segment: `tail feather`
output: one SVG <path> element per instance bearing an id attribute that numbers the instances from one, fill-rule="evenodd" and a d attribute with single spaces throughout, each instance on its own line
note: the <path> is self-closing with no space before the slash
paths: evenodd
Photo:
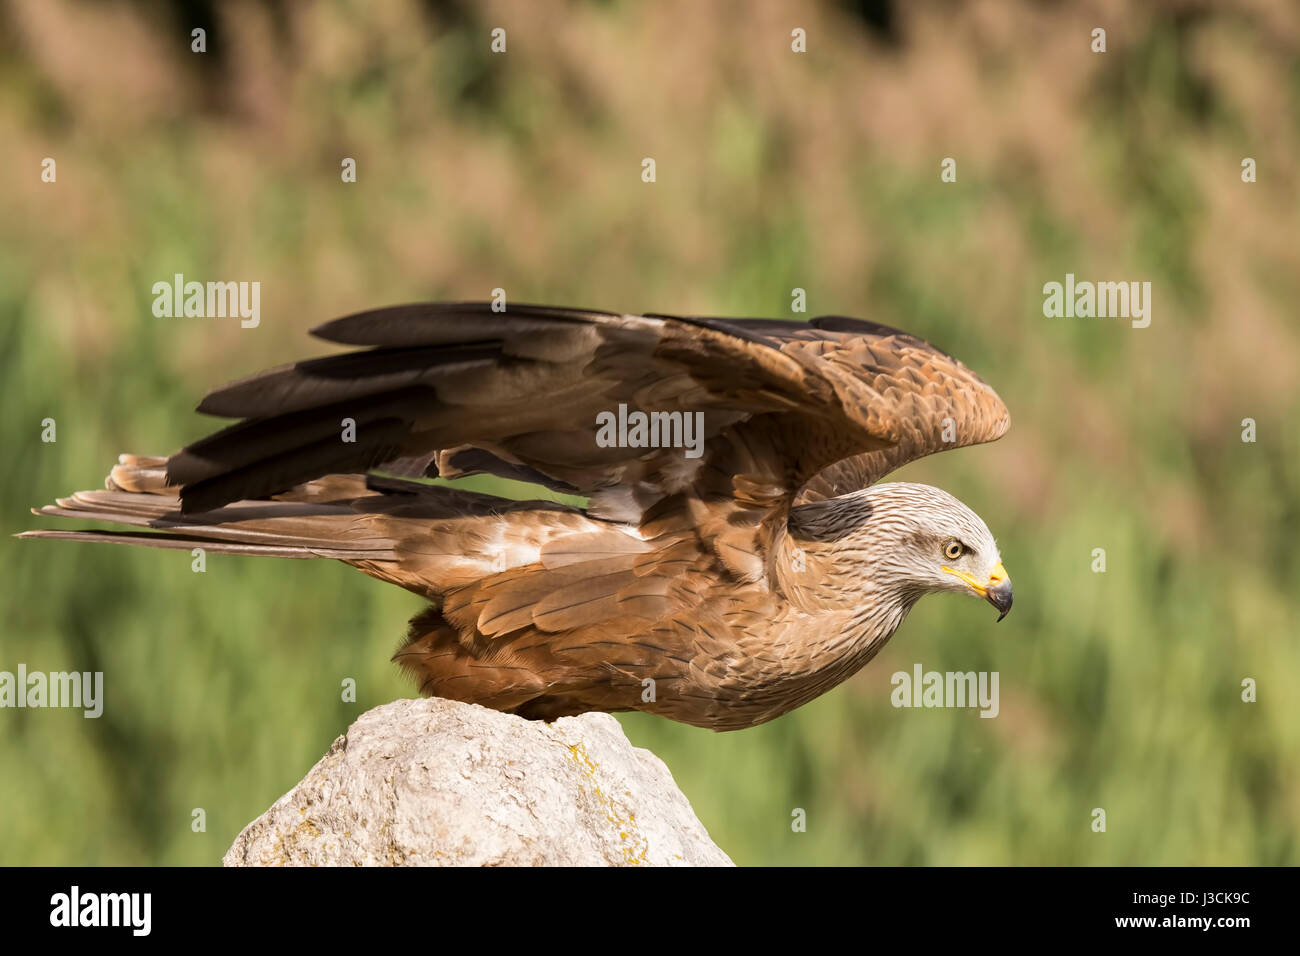
<path id="1" fill-rule="evenodd" d="M 509 500 L 482 493 L 383 476 L 333 474 L 299 484 L 274 497 L 238 500 L 206 511 L 183 512 L 176 484 L 168 484 L 168 458 L 122 455 L 106 480 L 106 490 L 80 491 L 32 512 L 40 516 L 105 522 L 149 530 L 39 530 L 24 532 L 18 537 L 99 542 L 171 549 L 203 548 L 210 552 L 253 556 L 337 559 L 373 576 L 439 601 L 445 591 L 539 559 L 543 547 L 574 535 L 604 538 L 613 534 L 575 508 L 554 502 Z M 581 557 L 560 547 L 548 559 L 564 565 Z"/>
<path id="2" fill-rule="evenodd" d="M 357 558 L 357 554 L 344 552 L 334 553 L 319 549 L 310 550 L 299 547 L 279 547 L 268 545 L 239 544 L 178 535 L 135 532 L 42 530 L 19 533 L 16 537 L 119 544 L 166 549 L 187 550 L 201 548 L 206 552 L 250 556 L 303 559 L 320 557 Z"/>
<path id="3" fill-rule="evenodd" d="M 86 541 L 175 549 L 203 548 L 216 553 L 295 558 L 332 558 L 342 560 L 374 562 L 394 562 L 393 541 L 379 533 L 353 503 L 376 495 L 366 487 L 364 476 L 332 476 L 330 481 L 312 482 L 283 496 L 285 500 L 243 500 L 210 511 L 192 514 L 181 512 L 177 488 L 166 483 L 166 458 L 123 455 L 106 480 L 106 490 L 81 491 L 32 512 L 37 515 L 97 521 L 154 529 L 150 532 L 37 530 L 22 533 L 17 537 Z"/>

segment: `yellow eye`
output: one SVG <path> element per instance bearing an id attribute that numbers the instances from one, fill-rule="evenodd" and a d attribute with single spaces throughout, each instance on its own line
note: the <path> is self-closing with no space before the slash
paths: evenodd
<path id="1" fill-rule="evenodd" d="M 951 540 L 945 544 L 943 551 L 945 557 L 950 560 L 955 560 L 961 557 L 965 549 L 959 541 Z"/>

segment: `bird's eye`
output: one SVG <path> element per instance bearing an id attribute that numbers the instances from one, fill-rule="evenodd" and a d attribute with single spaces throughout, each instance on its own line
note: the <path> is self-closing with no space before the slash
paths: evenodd
<path id="1" fill-rule="evenodd" d="M 949 541 L 944 545 L 943 552 L 944 556 L 950 560 L 955 560 L 961 557 L 965 550 L 964 546 L 958 541 L 954 539 Z"/>

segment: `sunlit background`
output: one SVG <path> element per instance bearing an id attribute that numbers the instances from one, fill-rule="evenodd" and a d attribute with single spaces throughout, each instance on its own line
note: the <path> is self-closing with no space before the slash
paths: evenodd
<path id="1" fill-rule="evenodd" d="M 963 358 L 1002 394 L 1014 424 L 1004 441 L 925 460 L 896 475 L 948 488 L 988 520 L 1016 584 L 1016 610 L 996 628 L 991 608 L 946 597 L 924 600 L 876 661 L 844 685 L 791 715 L 750 731 L 721 735 L 639 715 L 619 717 L 632 741 L 661 755 L 715 841 L 741 864 L 1276 864 L 1300 862 L 1300 385 L 1300 8 L 1290 2 L 732 2 L 428 2 L 200 3 L 0 1 L 0 532 L 0 670 L 103 670 L 107 703 L 97 721 L 68 710 L 0 710 L 0 864 L 216 864 L 239 830 L 296 782 L 361 711 L 414 692 L 388 660 L 421 601 L 336 563 L 209 557 L 205 575 L 191 572 L 189 553 L 12 540 L 11 533 L 52 523 L 26 510 L 101 481 L 120 451 L 166 454 L 214 427 L 191 410 L 210 385 L 332 348 L 306 337 L 309 326 L 366 307 L 423 299 L 482 299 L 501 286 L 511 299 L 622 310 L 791 317 L 791 289 L 806 289 L 809 314 L 844 313 L 903 327 Z M 889 675 L 920 662 L 929 671 L 998 671 L 1002 711 L 893 709 Z M 173 277 L 261 282 L 261 321 L 154 318 L 151 285 Z M 1152 282 L 1152 322 L 1043 317 L 1043 284 L 1079 279 Z M 489 51 L 492 28 L 506 29 L 507 53 Z M 190 52 L 193 28 L 206 29 L 207 53 Z M 339 700 L 345 677 L 358 681 L 357 703 Z M 357 183 L 340 181 L 343 158 L 356 159 Z M 57 421 L 57 443 L 40 441 L 44 418 Z M 1242 702 L 1243 679 L 1258 681 L 1258 702 Z M 57 182 L 41 182 L 43 158 L 56 159 Z M 957 182 L 940 181 L 944 158 L 956 159 Z M 806 30 L 807 53 L 791 51 L 793 29 Z M 1245 157 L 1256 160 L 1258 182 L 1241 181 Z M 656 160 L 656 182 L 641 181 L 644 158 Z M 794 809 L 806 810 L 807 832 L 792 832 Z"/>

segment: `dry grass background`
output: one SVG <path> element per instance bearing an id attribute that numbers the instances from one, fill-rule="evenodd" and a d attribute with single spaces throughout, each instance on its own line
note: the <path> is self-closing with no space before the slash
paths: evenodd
<path id="1" fill-rule="evenodd" d="M 489 296 L 616 309 L 788 317 L 792 287 L 807 289 L 810 312 L 857 314 L 914 331 L 965 359 L 1002 393 L 1014 423 L 1003 442 L 916 464 L 899 475 L 951 489 L 989 520 L 1017 586 L 1017 610 L 999 626 L 968 602 L 925 601 L 878 661 L 843 687 L 774 725 L 723 736 L 635 716 L 622 719 L 631 738 L 663 756 L 717 842 L 742 863 L 1300 863 L 1300 654 L 1296 640 L 1300 526 L 1300 316 L 1300 9 L 1288 2 L 879 3 L 320 2 L 288 5 L 8 0 L 0 5 L 0 413 L 9 452 L 0 462 L 0 531 L 31 527 L 25 508 L 99 481 L 119 450 L 164 454 L 210 427 L 189 410 L 211 384 L 323 350 L 305 337 L 307 327 L 360 308 L 408 300 Z M 249 820 L 298 779 L 356 713 L 409 691 L 386 661 L 417 601 L 330 563 L 212 560 L 201 578 L 183 556 L 13 541 L 0 545 L 0 669 L 103 669 L 109 697 L 101 720 L 55 711 L 0 711 L 0 863 L 213 863 Z M 918 661 L 930 669 L 1000 671 L 1002 715 L 891 709 L 889 675 Z M 150 285 L 173 275 L 262 282 L 262 324 L 152 317 Z M 1153 324 L 1042 317 L 1042 284 L 1064 276 L 1153 282 Z M 188 52 L 193 25 L 208 25 L 209 54 Z M 507 28 L 508 54 L 489 54 L 488 30 Z M 1242 677 L 1260 681 L 1259 703 L 1239 702 Z M 360 701 L 340 703 L 339 680 L 357 678 Z M 359 182 L 340 183 L 341 157 L 357 158 Z M 1092 27 L 1108 29 L 1108 53 L 1089 52 Z M 791 28 L 808 30 L 808 54 L 790 53 Z M 957 158 L 958 183 L 940 183 L 939 161 Z M 1108 833 L 1090 832 L 1091 808 L 1108 810 Z M 44 416 L 57 418 L 58 443 L 39 442 Z M 1241 183 L 1242 157 L 1258 160 L 1259 182 Z M 1094 547 L 1107 548 L 1109 572 L 1089 571 Z M 38 178 L 44 156 L 58 160 L 57 184 Z M 1240 442 L 1242 418 L 1258 421 L 1259 442 Z M 808 810 L 808 832 L 791 833 L 793 808 Z M 658 182 L 640 182 L 644 156 L 656 158 Z M 206 809 L 207 832 L 191 831 L 192 808 Z"/>

